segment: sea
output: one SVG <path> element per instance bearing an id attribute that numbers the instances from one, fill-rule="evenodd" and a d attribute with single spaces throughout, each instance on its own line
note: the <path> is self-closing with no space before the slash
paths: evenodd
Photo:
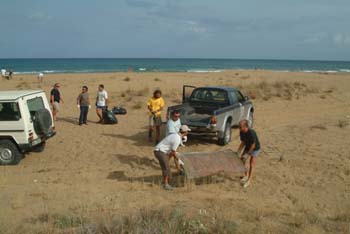
<path id="1" fill-rule="evenodd" d="M 288 72 L 297 71 L 305 72 L 346 73 L 350 73 L 350 61 L 323 61 L 301 60 L 282 60 L 248 59 L 192 59 L 186 58 L 182 59 L 154 58 L 64 58 L 60 59 L 0 59 L 0 67 L 8 70 L 13 69 L 14 74 L 35 74 L 40 72 L 45 73 L 86 73 L 109 72 L 116 72 L 132 70 L 138 72 L 194 72 L 192 73 L 221 72 L 227 70 L 252 70 L 259 69 Z"/>

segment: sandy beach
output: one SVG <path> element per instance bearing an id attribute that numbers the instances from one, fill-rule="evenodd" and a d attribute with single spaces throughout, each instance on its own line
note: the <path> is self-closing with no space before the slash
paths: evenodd
<path id="1" fill-rule="evenodd" d="M 180 209 L 190 216 L 204 215 L 209 218 L 216 217 L 234 222 L 237 233 L 350 233 L 350 74 L 334 73 L 311 73 L 235 70 L 215 73 L 177 73 L 149 72 L 69 74 L 46 74 L 43 82 L 39 83 L 35 75 L 15 75 L 13 81 L 0 80 L 0 90 L 33 89 L 44 89 L 47 95 L 55 82 L 59 82 L 64 103 L 61 107 L 56 124 L 57 135 L 48 141 L 44 153 L 28 153 L 18 166 L 0 166 L 0 233 L 43 233 L 60 231 L 54 220 L 57 215 L 86 218 L 88 223 L 98 220 L 107 223 L 115 216 L 132 216 L 142 210 Z M 154 144 L 147 141 L 147 113 L 146 102 L 155 88 L 161 88 L 167 107 L 181 102 L 182 88 L 184 84 L 199 86 L 229 86 L 238 87 L 253 99 L 255 107 L 255 129 L 259 136 L 263 151 L 257 162 L 255 177 L 250 187 L 243 189 L 239 182 L 239 177 L 218 176 L 211 180 L 203 180 L 179 186 L 172 192 L 163 191 L 161 187 L 161 173 L 159 165 L 152 152 Z M 126 116 L 118 116 L 119 123 L 115 125 L 96 125 L 97 118 L 94 106 L 89 113 L 87 126 L 78 126 L 79 111 L 75 103 L 82 85 L 88 85 L 91 101 L 95 96 L 98 84 L 104 84 L 110 96 L 110 106 L 124 106 L 128 112 Z M 237 150 L 239 143 L 238 129 L 234 129 L 232 142 L 226 146 L 218 146 L 214 140 L 190 139 L 186 146 L 180 148 L 179 152 L 213 152 L 225 149 Z"/>

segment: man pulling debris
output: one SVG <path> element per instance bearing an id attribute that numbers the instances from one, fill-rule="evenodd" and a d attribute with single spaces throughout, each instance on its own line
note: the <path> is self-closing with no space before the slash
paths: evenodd
<path id="1" fill-rule="evenodd" d="M 173 187 L 169 184 L 171 177 L 171 171 L 169 163 L 170 159 L 173 157 L 177 165 L 178 169 L 179 169 L 178 165 L 179 159 L 177 155 L 177 149 L 181 143 L 183 137 L 186 136 L 191 129 L 186 125 L 182 125 L 180 129 L 180 132 L 175 134 L 171 134 L 166 137 L 160 142 L 158 143 L 154 149 L 154 154 L 157 159 L 158 159 L 162 170 L 163 182 L 163 188 L 166 190 L 173 190 Z"/>
<path id="2" fill-rule="evenodd" d="M 245 166 L 246 170 L 244 177 L 242 177 L 241 182 L 242 183 L 244 188 L 248 187 L 252 178 L 253 174 L 254 166 L 255 168 L 256 159 L 260 153 L 260 143 L 256 133 L 254 130 L 249 128 L 247 120 L 242 120 L 239 122 L 240 136 L 241 143 L 238 149 L 238 153 L 241 155 L 241 159 L 243 162 Z M 250 156 L 250 161 L 248 165 L 248 159 Z M 243 153 L 240 152 L 243 150 Z"/>

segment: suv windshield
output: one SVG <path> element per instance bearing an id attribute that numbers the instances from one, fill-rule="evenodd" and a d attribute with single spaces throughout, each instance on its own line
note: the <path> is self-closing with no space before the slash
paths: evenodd
<path id="1" fill-rule="evenodd" d="M 205 102 L 222 104 L 226 104 L 228 103 L 228 99 L 227 94 L 226 92 L 222 90 L 210 89 L 198 89 L 194 90 L 190 98 L 190 101 L 193 102 Z"/>
<path id="2" fill-rule="evenodd" d="M 43 100 L 41 97 L 35 97 L 37 98 L 30 99 L 27 101 L 27 105 L 30 112 L 32 118 L 34 116 L 36 111 L 40 110 L 45 108 Z"/>
<path id="3" fill-rule="evenodd" d="M 0 103 L 0 121 L 17 121 L 21 119 L 21 116 L 20 111 L 18 105 L 18 103 L 12 102 L 8 102 L 4 103 Z"/>

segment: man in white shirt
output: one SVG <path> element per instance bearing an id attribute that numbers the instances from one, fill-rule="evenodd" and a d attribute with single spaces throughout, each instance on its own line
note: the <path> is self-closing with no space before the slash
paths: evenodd
<path id="1" fill-rule="evenodd" d="M 171 114 L 171 116 L 169 120 L 167 121 L 166 128 L 166 136 L 167 136 L 174 133 L 179 133 L 181 125 L 180 114 L 181 113 L 177 110 L 174 110 Z"/>
<path id="2" fill-rule="evenodd" d="M 171 171 L 170 167 L 169 162 L 173 156 L 175 160 L 179 160 L 179 159 L 177 155 L 177 149 L 181 143 L 182 139 L 182 137 L 187 136 L 188 132 L 192 130 L 186 125 L 181 125 L 179 133 L 169 135 L 160 142 L 154 149 L 154 153 L 155 157 L 159 160 L 160 165 L 162 169 L 163 183 L 164 181 L 163 188 L 166 190 L 171 190 L 174 188 L 168 184 L 171 178 Z"/>
<path id="3" fill-rule="evenodd" d="M 98 124 L 99 123 L 103 123 L 103 111 L 107 109 L 108 101 L 108 94 L 106 90 L 104 89 L 104 85 L 102 84 L 100 84 L 98 88 L 98 90 L 96 100 L 96 113 L 99 118 Z"/>
<path id="4" fill-rule="evenodd" d="M 1 73 L 1 77 L 4 78 L 6 77 L 6 69 L 3 67 L 2 66 Z"/>
<path id="5" fill-rule="evenodd" d="M 40 74 L 39 72 L 37 78 L 39 82 L 43 82 L 44 75 L 41 71 Z"/>

